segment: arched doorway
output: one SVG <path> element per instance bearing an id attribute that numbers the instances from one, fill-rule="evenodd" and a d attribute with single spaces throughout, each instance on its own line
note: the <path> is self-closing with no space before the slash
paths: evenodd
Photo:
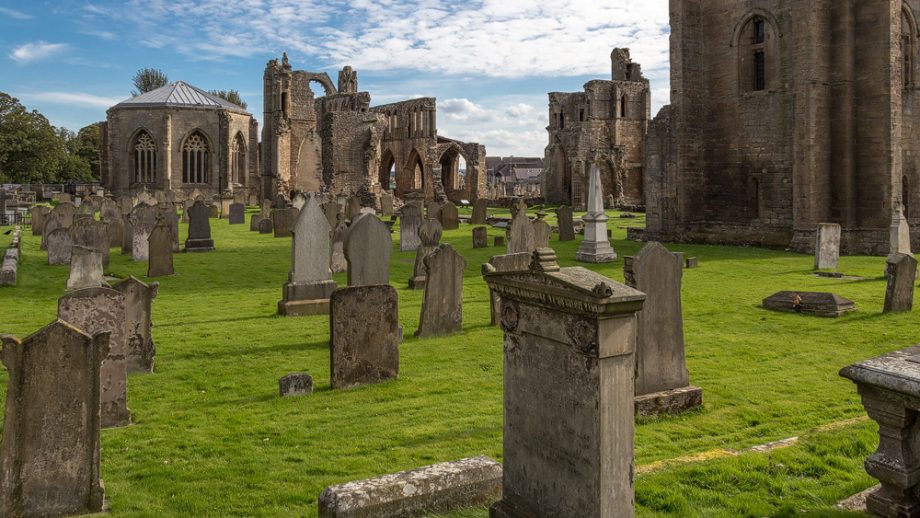
<path id="1" fill-rule="evenodd" d="M 387 149 L 383 154 L 380 163 L 379 176 L 378 181 L 383 189 L 391 191 L 396 189 L 396 162 L 391 150 Z"/>
<path id="2" fill-rule="evenodd" d="M 443 187 L 448 192 L 464 190 L 465 186 L 465 181 L 467 166 L 467 162 L 457 146 L 452 146 L 444 151 L 439 162 L 441 166 Z"/>

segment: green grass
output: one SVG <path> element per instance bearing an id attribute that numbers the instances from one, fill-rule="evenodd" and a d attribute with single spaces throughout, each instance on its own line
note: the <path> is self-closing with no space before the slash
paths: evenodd
<path id="1" fill-rule="evenodd" d="M 327 317 L 281 318 L 274 314 L 290 264 L 290 241 L 250 232 L 245 226 L 211 220 L 216 252 L 175 255 L 176 276 L 158 279 L 162 286 L 153 307 L 157 373 L 129 376 L 129 402 L 135 425 L 102 432 L 102 469 L 108 503 L 114 516 L 315 516 L 317 495 L 328 485 L 480 454 L 501 460 L 502 334 L 489 324 L 488 293 L 478 267 L 501 249 L 472 249 L 469 224 L 443 235 L 468 261 L 464 286 L 464 334 L 440 339 L 415 339 L 422 292 L 406 289 L 415 254 L 399 252 L 395 235 L 390 279 L 400 292 L 400 321 L 406 338 L 400 349 L 401 369 L 398 381 L 333 392 L 329 390 Z M 673 465 L 638 477 L 635 485 L 638 516 L 782 516 L 804 511 L 819 515 L 831 514 L 835 502 L 873 484 L 861 464 L 877 443 L 875 425 L 865 420 L 830 431 L 807 432 L 820 426 L 864 415 L 853 385 L 836 374 L 846 364 L 916 343 L 917 328 L 913 314 L 882 315 L 884 258 L 844 257 L 840 270 L 866 280 L 828 279 L 811 276 L 811 256 L 753 248 L 675 245 L 668 248 L 701 258 L 701 268 L 684 271 L 683 302 L 688 365 L 692 383 L 704 389 L 705 408 L 682 416 L 640 420 L 636 429 L 636 465 L 722 449 L 741 450 L 761 443 L 807 434 L 799 444 L 779 450 Z M 24 337 L 55 318 L 56 300 L 64 291 L 68 267 L 48 267 L 38 239 L 25 232 L 18 287 L 0 288 L 0 331 Z M 764 311 L 760 299 L 782 289 L 832 291 L 855 301 L 859 310 L 838 320 Z M 635 253 L 640 245 L 625 241 L 623 226 L 641 226 L 644 219 L 621 219 L 611 210 L 614 245 L 621 259 L 606 265 L 583 265 L 622 282 L 622 256 Z M 282 399 L 277 396 L 277 378 L 294 371 L 311 372 L 317 389 L 312 397 Z M 145 276 L 147 263 L 134 263 L 114 250 L 108 271 L 118 276 Z M 552 241 L 562 266 L 573 266 L 577 244 Z M 485 508 L 453 513 L 452 517 L 486 517 Z M 6 371 L 0 372 L 0 396 L 5 397 Z M 503 232 L 490 228 L 490 240 Z"/>

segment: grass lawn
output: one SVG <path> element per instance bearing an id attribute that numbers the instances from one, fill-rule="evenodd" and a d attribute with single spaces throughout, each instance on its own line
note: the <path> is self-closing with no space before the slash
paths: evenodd
<path id="1" fill-rule="evenodd" d="M 440 339 L 415 339 L 422 293 L 406 289 L 415 254 L 399 252 L 395 234 L 390 279 L 400 293 L 400 320 L 406 338 L 400 349 L 401 371 L 398 381 L 334 392 L 329 389 L 328 317 L 282 318 L 274 314 L 290 262 L 290 240 L 249 232 L 248 217 L 244 226 L 211 219 L 216 252 L 175 255 L 176 276 L 163 278 L 153 309 L 156 373 L 129 375 L 129 403 L 135 425 L 102 431 L 102 472 L 112 516 L 316 516 L 318 494 L 328 485 L 475 455 L 501 459 L 502 333 L 489 325 L 488 291 L 480 275 L 480 264 L 504 249 L 471 249 L 471 225 L 444 233 L 443 242 L 451 243 L 469 262 L 464 281 L 464 334 Z M 705 408 L 682 416 L 639 420 L 636 430 L 636 499 L 638 516 L 780 516 L 806 512 L 818 516 L 835 515 L 834 503 L 875 483 L 862 469 L 862 461 L 877 446 L 876 426 L 866 419 L 853 384 L 836 373 L 849 363 L 915 344 L 919 328 L 913 314 L 882 315 L 884 257 L 844 257 L 840 271 L 863 279 L 830 279 L 811 276 L 812 256 L 753 248 L 676 245 L 668 248 L 700 257 L 700 269 L 685 270 L 683 285 L 684 322 L 691 382 L 704 389 Z M 37 238 L 25 231 L 18 286 L 0 289 L 0 331 L 23 338 L 54 319 L 57 298 L 64 293 L 68 267 L 48 265 Z M 758 307 L 762 298 L 783 289 L 831 291 L 855 301 L 859 311 L 835 320 L 769 312 Z M 621 219 L 611 210 L 614 246 L 621 259 L 606 265 L 582 265 L 622 282 L 622 257 L 636 252 L 640 244 L 625 241 L 624 225 L 641 226 L 643 219 Z M 278 398 L 277 379 L 295 370 L 311 372 L 317 389 L 312 397 Z M 146 263 L 134 263 L 114 250 L 108 271 L 117 276 L 135 275 L 145 281 Z M 733 453 L 793 436 L 802 438 L 796 445 L 767 452 Z M 551 241 L 562 266 L 573 266 L 577 242 L 559 243 Z M 486 517 L 485 508 L 456 512 L 452 517 Z M 5 398 L 6 372 L 0 372 L 0 397 Z M 336 274 L 335 281 L 345 285 L 345 274 Z"/>

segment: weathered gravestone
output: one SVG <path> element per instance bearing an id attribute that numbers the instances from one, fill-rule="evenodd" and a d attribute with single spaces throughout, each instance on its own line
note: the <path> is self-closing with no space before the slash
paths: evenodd
<path id="1" fill-rule="evenodd" d="M 538 219 L 532 223 L 534 231 L 534 243 L 535 249 L 550 247 L 551 227 L 544 220 L 546 213 L 542 210 L 540 210 L 537 215 Z"/>
<path id="2" fill-rule="evenodd" d="M 31 230 L 33 236 L 41 236 L 46 219 L 51 210 L 49 207 L 42 205 L 37 205 L 30 208 L 29 210 L 31 222 Z"/>
<path id="3" fill-rule="evenodd" d="M 313 394 L 313 380 L 310 374 L 304 372 L 302 373 L 291 373 L 279 379 L 279 392 L 281 397 L 293 397 Z"/>
<path id="4" fill-rule="evenodd" d="M 48 265 L 66 265 L 70 263 L 72 252 L 73 243 L 69 228 L 58 228 L 43 236 L 47 243 Z"/>
<path id="5" fill-rule="evenodd" d="M 643 247 L 636 256 L 625 258 L 624 271 L 626 284 L 646 294 L 646 300 L 642 310 L 638 315 L 638 339 L 635 353 L 636 365 L 635 393 L 636 397 L 636 412 L 641 415 L 674 414 L 700 407 L 703 402 L 702 389 L 691 385 L 685 359 L 685 347 L 682 320 L 681 285 L 683 270 L 682 260 L 657 242 L 651 242 Z"/>
<path id="6" fill-rule="evenodd" d="M 113 288 L 123 294 L 125 298 L 126 359 L 127 363 L 127 372 L 153 372 L 156 350 L 152 335 L 152 329 L 151 308 L 153 299 L 157 296 L 159 284 L 155 282 L 147 284 L 131 276 L 116 284 Z"/>
<path id="7" fill-rule="evenodd" d="M 75 290 L 84 288 L 108 286 L 104 280 L 102 258 L 100 252 L 81 246 L 72 246 L 69 276 L 66 284 L 67 290 Z"/>
<path id="8" fill-rule="evenodd" d="M 441 221 L 441 212 L 442 208 L 440 203 L 433 201 L 429 202 L 425 205 L 426 211 L 426 218 Z"/>
<path id="9" fill-rule="evenodd" d="M 406 204 L 401 208 L 400 225 L 400 251 L 416 251 L 420 245 L 418 231 L 421 224 L 421 211 L 415 204 Z"/>
<path id="10" fill-rule="evenodd" d="M 123 218 L 123 241 L 121 245 L 121 255 L 133 255 L 132 249 L 133 247 L 133 236 L 134 230 L 129 215 L 125 215 Z"/>
<path id="11" fill-rule="evenodd" d="M 911 311 L 914 297 L 914 284 L 917 279 L 917 261 L 913 256 L 904 254 L 889 255 L 886 263 L 887 267 L 886 271 L 888 280 L 883 312 L 896 312 Z"/>
<path id="12" fill-rule="evenodd" d="M 232 203 L 229 207 L 229 224 L 233 225 L 238 224 L 245 224 L 245 205 L 241 203 Z"/>
<path id="13" fill-rule="evenodd" d="M 197 199 L 190 197 L 183 201 L 183 206 L 182 217 L 181 219 L 183 223 L 189 223 L 189 210 L 194 204 Z"/>
<path id="14" fill-rule="evenodd" d="M 513 218 L 509 230 L 506 254 L 522 253 L 531 253 L 535 248 L 535 239 L 533 226 L 526 213 L 526 206 L 520 199 L 517 206 L 517 212 Z"/>
<path id="15" fill-rule="evenodd" d="M 485 280 L 502 298 L 501 326 L 505 334 L 504 347 L 503 499 L 490 508 L 490 517 L 506 518 L 592 517 L 597 518 L 631 517 L 634 513 L 634 351 L 636 335 L 635 313 L 642 309 L 643 293 L 581 267 L 559 269 L 552 249 L 537 250 L 528 272 L 495 273 L 487 264 L 483 268 Z"/>
<path id="16" fill-rule="evenodd" d="M 824 317 L 838 317 L 848 312 L 857 310 L 854 302 L 832 293 L 782 291 L 764 299 L 762 303 L 765 309 L 788 312 L 794 312 Z"/>
<path id="17" fill-rule="evenodd" d="M 273 209 L 271 213 L 272 226 L 275 238 L 291 237 L 291 232 L 298 215 L 297 209 L 291 208 L 284 208 L 282 209 Z"/>
<path id="18" fill-rule="evenodd" d="M 463 272 L 467 264 L 466 260 L 449 245 L 445 244 L 440 246 L 424 259 L 427 277 L 418 331 L 414 334 L 419 337 L 438 336 L 462 332 L 462 302 Z"/>
<path id="19" fill-rule="evenodd" d="M 159 209 L 158 218 L 161 218 L 168 228 L 170 232 L 172 247 L 173 252 L 180 252 L 179 223 L 179 217 L 172 205 L 167 206 Z"/>
<path id="20" fill-rule="evenodd" d="M 448 200 L 441 208 L 440 220 L 444 230 L 455 230 L 459 228 L 459 216 L 457 206 Z"/>
<path id="21" fill-rule="evenodd" d="M 836 270 L 838 266 L 840 249 L 841 227 L 838 223 L 820 223 L 817 228 L 816 235 L 814 266 L 815 270 L 829 269 Z"/>
<path id="22" fill-rule="evenodd" d="M 487 213 L 488 203 L 486 199 L 478 199 L 474 201 L 471 220 L 471 224 L 476 225 L 483 225 L 487 223 Z"/>
<path id="23" fill-rule="evenodd" d="M 62 203 L 52 209 L 45 220 L 42 232 L 41 250 L 47 250 L 47 236 L 55 230 L 60 228 L 69 229 L 73 222 L 76 208 L 73 204 L 67 203 Z"/>
<path id="24" fill-rule="evenodd" d="M 476 227 L 472 229 L 472 244 L 474 249 L 479 248 L 484 248 L 488 247 L 488 231 L 487 227 Z"/>
<path id="25" fill-rule="evenodd" d="M 258 228 L 259 234 L 269 234 L 273 233 L 273 226 L 272 219 L 268 218 L 263 218 L 259 223 Z"/>
<path id="26" fill-rule="evenodd" d="M 503 236 L 495 236 L 494 239 L 494 246 L 497 247 L 501 247 L 505 246 L 505 237 Z"/>
<path id="27" fill-rule="evenodd" d="M 348 286 L 383 285 L 389 284 L 389 275 L 390 257 L 392 250 L 392 241 L 388 228 L 379 218 L 371 214 L 365 214 L 358 217 L 348 229 L 344 243 L 344 253 L 348 266 L 347 270 Z"/>
<path id="28" fill-rule="evenodd" d="M 173 242 L 170 228 L 163 219 L 158 219 L 157 223 L 150 235 L 148 244 L 149 254 L 147 277 L 151 278 L 156 277 L 174 275 L 173 254 Z"/>
<path id="29" fill-rule="evenodd" d="M 562 206 L 556 209 L 557 218 L 557 222 L 559 230 L 559 241 L 571 241 L 575 239 L 574 225 L 573 220 L 573 212 L 571 207 L 566 206 Z"/>
<path id="30" fill-rule="evenodd" d="M 413 271 L 413 275 L 409 280 L 408 285 L 410 289 L 423 289 L 427 281 L 427 268 L 424 261 L 426 257 L 436 250 L 442 236 L 442 225 L 436 220 L 430 219 L 426 219 L 420 226 L 418 230 L 419 245 L 417 251 Z"/>
<path id="31" fill-rule="evenodd" d="M 189 210 L 189 216 L 188 237 L 185 243 L 185 252 L 205 252 L 214 250 L 214 243 L 211 237 L 211 231 L 209 219 L 209 210 L 201 201 L 196 201 Z"/>
<path id="32" fill-rule="evenodd" d="M 97 287 L 77 290 L 69 293 L 60 298 L 58 302 L 58 318 L 89 334 L 110 333 L 109 349 L 101 370 L 101 423 L 103 428 L 115 427 L 129 425 L 131 416 L 127 406 L 127 388 L 125 296 L 117 290 L 107 287 Z"/>
<path id="33" fill-rule="evenodd" d="M 533 253 L 517 253 L 515 254 L 509 254 L 493 256 L 489 261 L 489 270 L 497 273 L 518 272 L 524 272 L 528 271 L 533 257 Z M 501 298 L 494 290 L 490 290 L 490 325 L 496 325 L 500 322 Z"/>
<path id="34" fill-rule="evenodd" d="M 349 222 L 353 222 L 360 214 L 362 209 L 361 200 L 358 196 L 353 196 L 347 199 L 346 214 L 346 218 Z"/>
<path id="35" fill-rule="evenodd" d="M 206 206 L 208 213 L 208 218 L 215 218 L 215 219 L 220 217 L 220 199 L 215 199 L 217 200 L 212 200 L 211 204 Z M 190 223 L 191 221 L 191 213 L 190 215 Z"/>
<path id="36" fill-rule="evenodd" d="M 394 213 L 394 195 L 388 192 L 384 192 L 380 197 L 381 214 L 385 216 L 392 216 Z"/>
<path id="37" fill-rule="evenodd" d="M 344 244 L 348 229 L 345 224 L 344 219 L 344 214 L 340 213 L 336 215 L 337 219 L 336 225 L 332 233 L 332 249 L 330 259 L 330 268 L 333 273 L 345 272 L 348 268 L 348 263 L 345 256 L 344 249 Z"/>
<path id="38" fill-rule="evenodd" d="M 149 205 L 145 203 L 138 203 L 134 208 L 129 215 L 132 229 L 131 252 L 133 261 L 147 261 L 149 252 L 148 249 L 148 238 L 156 223 L 158 211 L 157 207 Z"/>
<path id="39" fill-rule="evenodd" d="M 603 199 L 603 190 L 601 184 L 600 173 L 596 164 L 592 163 L 590 167 L 587 207 L 587 212 L 583 218 L 584 226 L 584 238 L 576 254 L 576 261 L 592 263 L 602 263 L 615 261 L 617 256 L 609 241 L 607 226 L 608 218 L 604 212 Z"/>
<path id="40" fill-rule="evenodd" d="M 250 231 L 258 232 L 259 228 L 259 223 L 263 217 L 259 214 L 252 214 L 250 218 Z"/>
<path id="41" fill-rule="evenodd" d="M 917 410 L 920 406 L 920 344 L 851 365 L 841 370 L 840 375 L 856 383 L 861 400 L 869 417 L 878 424 L 879 441 L 877 450 L 865 460 L 864 466 L 867 473 L 881 482 L 881 486 L 870 491 L 866 499 L 866 510 L 873 515 L 889 518 L 902 518 L 908 516 L 916 516 L 920 506 L 920 480 L 916 475 L 920 470 L 920 458 L 917 454 L 917 446 L 920 442 L 920 427 Z"/>
<path id="42" fill-rule="evenodd" d="M 73 224 L 70 228 L 71 236 L 74 246 L 80 246 L 95 251 L 100 255 L 103 266 L 109 265 L 109 248 L 108 235 L 105 223 L 89 218 L 81 218 L 75 220 Z"/>
<path id="43" fill-rule="evenodd" d="M 903 209 L 897 208 L 892 210 L 892 219 L 889 233 L 890 245 L 890 254 L 911 254 L 910 230 L 907 220 L 904 216 Z"/>
<path id="44" fill-rule="evenodd" d="M 278 304 L 278 314 L 286 316 L 295 316 L 329 314 L 329 298 L 336 288 L 336 283 L 331 279 L 330 260 L 330 228 L 316 198 L 310 195 L 292 230 L 292 265 L 288 281 L 283 287 L 283 297 Z"/>
<path id="45" fill-rule="evenodd" d="M 338 217 L 341 213 L 344 222 L 344 214 L 341 205 L 335 200 L 325 202 L 322 206 L 324 213 L 331 228 L 336 228 L 338 224 Z"/>
<path id="46" fill-rule="evenodd" d="M 398 296 L 394 287 L 387 285 L 344 287 L 335 291 L 331 297 L 330 320 L 331 331 L 330 344 L 330 381 L 332 389 L 336 389 L 378 382 L 397 378 L 399 370 L 398 307 Z"/>
<path id="47" fill-rule="evenodd" d="M 102 511 L 104 492 L 100 474 L 100 370 L 109 348 L 108 332 L 92 336 L 59 319 L 21 341 L 9 335 L 0 336 L 3 344 L 0 356 L 8 372 L 8 383 L 0 453 L 0 516 L 12 518 L 85 514 Z"/>
<path id="48" fill-rule="evenodd" d="M 124 218 L 119 210 L 116 208 L 117 212 L 106 215 L 106 211 L 102 213 L 102 221 L 106 227 L 106 232 L 109 248 L 118 247 L 123 246 L 125 229 L 124 222 Z"/>

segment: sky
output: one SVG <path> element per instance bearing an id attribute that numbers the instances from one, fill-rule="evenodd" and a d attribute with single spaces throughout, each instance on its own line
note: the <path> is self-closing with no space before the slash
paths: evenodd
<path id="1" fill-rule="evenodd" d="M 350 64 L 358 73 L 359 89 L 370 93 L 372 106 L 423 96 L 438 98 L 438 135 L 485 145 L 489 156 L 542 156 L 547 142 L 548 92 L 576 92 L 590 79 L 610 79 L 610 51 L 625 46 L 651 82 L 653 115 L 669 101 L 668 0 L 133 0 L 115 1 L 55 0 L 0 0 L 0 90 L 19 99 L 27 108 L 40 110 L 53 124 L 74 130 L 105 119 L 105 109 L 129 97 L 135 72 L 146 67 L 162 69 L 172 81 L 182 80 L 203 89 L 237 89 L 261 125 L 262 76 L 266 62 L 286 51 L 294 69 L 328 73 L 335 83 L 338 69 Z"/>

